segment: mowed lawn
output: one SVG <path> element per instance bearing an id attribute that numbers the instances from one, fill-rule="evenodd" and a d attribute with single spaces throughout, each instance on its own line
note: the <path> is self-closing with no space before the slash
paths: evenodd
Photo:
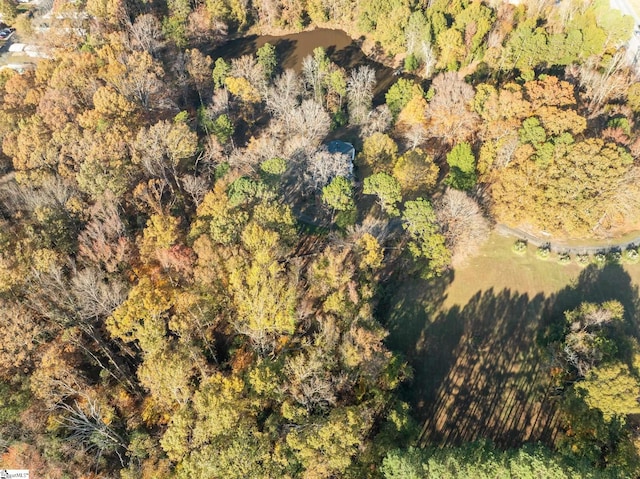
<path id="1" fill-rule="evenodd" d="M 582 267 L 574 263 L 563 266 L 553 260 L 544 261 L 536 258 L 533 248 L 524 256 L 517 256 L 511 249 L 514 240 L 493 234 L 477 257 L 468 261 L 466 265 L 437 280 L 429 281 L 410 279 L 396 285 L 383 309 L 390 332 L 388 343 L 392 349 L 403 352 L 414 369 L 414 380 L 405 386 L 405 395 L 423 421 L 423 441 L 450 444 L 487 437 L 502 446 L 513 446 L 530 441 L 554 442 L 559 423 L 556 405 L 557 397 L 549 376 L 550 361 L 548 344 L 563 324 L 563 311 L 573 308 L 586 299 L 597 302 L 618 298 L 626 307 L 629 319 L 634 318 L 638 295 L 636 286 L 640 277 L 640 266 L 621 266 L 617 264 Z"/>

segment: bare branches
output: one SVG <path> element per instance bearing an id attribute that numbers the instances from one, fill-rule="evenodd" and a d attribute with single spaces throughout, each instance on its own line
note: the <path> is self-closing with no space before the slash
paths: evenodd
<path id="1" fill-rule="evenodd" d="M 289 392 L 296 401 L 310 411 L 316 409 L 325 409 L 337 402 L 336 393 L 331 374 L 326 368 L 326 364 L 319 355 L 317 351 L 312 351 L 308 356 L 304 354 L 300 354 L 291 358 L 287 361 L 286 368 L 287 375 L 290 379 L 288 383 Z"/>
<path id="2" fill-rule="evenodd" d="M 126 449 L 125 441 L 108 423 L 102 412 L 100 405 L 84 393 L 82 407 L 76 400 L 72 406 L 61 402 L 57 408 L 66 413 L 58 422 L 71 433 L 69 438 L 76 441 L 88 450 L 96 452 L 96 462 L 104 453 L 114 452 L 118 457 L 123 468 L 125 463 L 120 453 L 120 449 Z"/>
<path id="3" fill-rule="evenodd" d="M 371 108 L 374 87 L 376 82 L 374 70 L 370 67 L 366 66 L 361 66 L 356 69 L 351 71 L 347 84 L 347 97 L 351 124 L 359 124 L 364 122 Z"/>
<path id="4" fill-rule="evenodd" d="M 144 14 L 138 16 L 133 24 L 129 28 L 129 32 L 135 46 L 152 55 L 162 46 L 162 26 L 159 20 L 152 14 Z"/>
<path id="5" fill-rule="evenodd" d="M 479 120 L 478 115 L 471 110 L 470 105 L 474 95 L 474 90 L 472 86 L 466 83 L 458 72 L 448 72 L 436 76 L 432 84 L 435 94 L 427 109 L 426 115 L 429 121 L 429 131 L 431 135 L 443 139 L 452 144 L 467 140 L 475 133 Z"/>
<path id="6" fill-rule="evenodd" d="M 107 318 L 126 299 L 127 289 L 123 283 L 113 280 L 107 281 L 105 275 L 97 269 L 92 268 L 88 268 L 78 272 L 71 280 L 71 289 L 77 301 L 79 317 L 83 320 L 88 321 L 95 318 Z"/>
<path id="7" fill-rule="evenodd" d="M 266 96 L 266 104 L 268 109 L 276 119 L 283 121 L 287 128 L 291 120 L 290 116 L 298 105 L 298 99 L 302 93 L 302 86 L 299 78 L 293 70 L 287 70 L 275 80 L 273 86 L 268 89 Z"/>
<path id="8" fill-rule="evenodd" d="M 568 73 L 578 79 L 580 87 L 584 89 L 584 94 L 589 100 L 588 110 L 590 111 L 589 117 L 593 118 L 601 113 L 601 107 L 606 103 L 614 99 L 623 97 L 631 82 L 631 80 L 626 68 L 625 51 L 619 51 L 610 59 L 607 67 L 603 70 L 598 68 L 600 59 L 594 57 L 590 58 L 583 64 L 579 66 L 574 66 L 567 69 Z"/>
<path id="9" fill-rule="evenodd" d="M 113 273 L 122 265 L 127 263 L 131 255 L 132 245 L 126 234 L 125 225 L 120 217 L 115 199 L 111 195 L 106 194 L 103 201 L 98 202 L 92 209 L 92 218 L 78 237 L 78 245 L 79 255 L 85 260 L 95 265 L 101 265 L 108 273 Z"/>
<path id="10" fill-rule="evenodd" d="M 291 112 L 290 123 L 292 133 L 299 135 L 310 145 L 317 145 L 321 140 L 325 138 L 329 130 L 330 124 L 330 116 L 320 104 L 313 100 L 304 100 L 300 106 Z"/>
<path id="11" fill-rule="evenodd" d="M 467 258 L 474 255 L 486 240 L 489 234 L 489 224 L 476 202 L 464 192 L 452 189 L 448 189 L 443 196 L 436 204 L 436 214 L 448 247 L 452 253 L 452 264 L 455 266 L 460 264 Z"/>
<path id="12" fill-rule="evenodd" d="M 563 350 L 566 361 L 575 368 L 580 377 L 585 377 L 589 371 L 601 362 L 610 346 L 603 329 L 616 320 L 621 320 L 624 311 L 622 305 L 616 301 L 610 301 L 602 304 L 583 303 L 576 309 L 565 313 L 570 330 L 565 339 Z"/>
<path id="13" fill-rule="evenodd" d="M 384 104 L 377 107 L 367 116 L 366 120 L 362 126 L 362 134 L 363 138 L 367 138 L 375 133 L 383 133 L 389 130 L 393 120 L 393 117 L 388 105 Z"/>
<path id="14" fill-rule="evenodd" d="M 308 158 L 307 163 L 307 168 L 305 172 L 305 176 L 308 183 L 312 185 L 315 189 L 319 189 L 328 184 L 331 179 L 340 176 L 348 177 L 351 171 L 350 165 L 351 163 L 349 156 L 339 153 L 330 153 L 324 146 Z"/>
<path id="15" fill-rule="evenodd" d="M 202 201 L 210 186 L 209 182 L 204 178 L 200 176 L 190 175 L 184 175 L 181 179 L 182 184 L 184 191 L 190 195 L 194 205 L 197 207 Z"/>

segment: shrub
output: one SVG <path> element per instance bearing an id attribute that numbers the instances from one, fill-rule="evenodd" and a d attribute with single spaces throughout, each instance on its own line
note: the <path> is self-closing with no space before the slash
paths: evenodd
<path id="1" fill-rule="evenodd" d="M 522 255 L 526 253 L 527 249 L 527 242 L 524 240 L 517 240 L 512 247 L 512 250 L 517 254 L 518 254 Z"/>
<path id="2" fill-rule="evenodd" d="M 585 253 L 581 254 L 578 254 L 576 257 L 576 261 L 578 265 L 584 266 L 588 265 L 590 263 L 590 259 L 588 254 L 583 254 Z"/>
<path id="3" fill-rule="evenodd" d="M 357 212 L 355 208 L 343 211 L 339 211 L 335 216 L 335 222 L 337 227 L 342 230 L 346 230 L 350 226 L 354 225 L 357 220 Z"/>
<path id="4" fill-rule="evenodd" d="M 632 246 L 629 246 L 622 254 L 622 260 L 624 263 L 631 264 L 636 264 L 640 260 L 640 256 L 636 247 Z"/>
<path id="5" fill-rule="evenodd" d="M 273 157 L 262 162 L 260 166 L 261 171 L 269 175 L 277 176 L 281 175 L 285 172 L 287 167 L 287 163 L 285 159 L 277 157 Z"/>
<path id="6" fill-rule="evenodd" d="M 404 67 L 406 71 L 413 72 L 418 69 L 419 65 L 419 61 L 417 57 L 413 54 L 410 54 L 405 58 L 404 63 Z"/>
<path id="7" fill-rule="evenodd" d="M 612 263 L 619 263 L 621 262 L 622 254 L 620 251 L 614 250 L 609 252 L 606 256 L 607 261 L 611 262 Z"/>
<path id="8" fill-rule="evenodd" d="M 607 259 L 607 257 L 605 253 L 603 252 L 599 252 L 594 255 L 594 262 L 599 265 L 603 265 L 606 263 Z"/>
<path id="9" fill-rule="evenodd" d="M 571 258 L 569 254 L 567 253 L 561 253 L 559 256 L 558 261 L 560 264 L 565 265 L 569 264 L 571 262 Z"/>
<path id="10" fill-rule="evenodd" d="M 548 245 L 543 245 L 538 248 L 536 252 L 536 256 L 541 259 L 546 259 L 549 257 L 550 253 L 550 249 Z"/>

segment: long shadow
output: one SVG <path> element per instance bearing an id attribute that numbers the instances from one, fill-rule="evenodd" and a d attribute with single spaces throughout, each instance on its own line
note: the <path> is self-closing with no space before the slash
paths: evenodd
<path id="1" fill-rule="evenodd" d="M 436 319 L 427 334 L 430 339 L 416 364 L 416 382 L 427 375 L 431 377 L 423 388 L 424 405 L 421 412 L 425 417 L 423 435 L 424 441 L 451 444 L 485 438 L 505 445 L 529 440 L 534 434 L 539 441 L 549 434 L 535 425 L 540 424 L 539 415 L 543 409 L 553 414 L 553 408 L 543 406 L 546 389 L 539 379 L 544 365 L 544 358 L 535 345 L 536 312 L 542 307 L 545 298 L 541 294 L 533 298 L 506 290 L 496 293 L 490 290 L 475 295 L 464 308 L 454 307 Z M 543 420 L 544 425 L 552 421 Z M 459 338 L 453 345 L 453 338 Z"/>
<path id="2" fill-rule="evenodd" d="M 279 72 L 281 72 L 288 68 L 293 68 L 302 60 L 298 59 L 295 52 L 297 51 L 297 41 L 290 39 L 282 39 L 273 43 L 276 50 L 276 56 L 278 60 L 278 66 Z"/>
<path id="3" fill-rule="evenodd" d="M 603 268 L 589 267 L 583 271 L 574 284 L 548 297 L 540 293 L 533 298 L 508 289 L 480 291 L 465 305 L 443 310 L 440 303 L 429 304 L 430 300 L 444 294 L 447 284 L 413 283 L 415 288 L 433 288 L 433 293 L 420 296 L 413 290 L 403 297 L 400 293 L 387 307 L 390 348 L 404 351 L 415 372 L 413 382 L 405 387 L 404 393 L 423 422 L 422 443 L 448 445 L 485 438 L 505 447 L 517 446 L 525 442 L 544 442 L 552 446 L 560 429 L 554 390 L 550 375 L 550 344 L 560 339 L 566 325 L 564 311 L 575 308 L 583 301 L 601 302 L 614 299 L 625 305 L 626 319 L 623 333 L 638 336 L 636 316 L 638 291 L 622 267 L 612 264 Z"/>
<path id="4" fill-rule="evenodd" d="M 213 60 L 220 57 L 227 59 L 236 58 L 249 54 L 254 54 L 258 47 L 257 48 L 258 35 L 250 35 L 233 39 L 204 53 L 209 54 Z"/>
<path id="5" fill-rule="evenodd" d="M 625 314 L 625 323 L 617 329 L 621 340 L 630 337 L 640 340 L 640 325 L 638 321 L 637 314 L 640 303 L 640 293 L 638 287 L 632 283 L 631 278 L 621 265 L 614 263 L 610 263 L 600 268 L 594 265 L 588 266 L 580 275 L 576 284 L 565 288 L 558 292 L 543 313 L 538 339 L 542 346 L 558 340 L 565 328 L 564 312 L 575 308 L 584 301 L 599 303 L 611 300 L 617 300 L 624 306 Z M 628 356 L 624 358 L 631 364 L 631 351 L 621 350 L 621 354 Z M 618 341 L 619 345 L 625 342 Z"/>
<path id="6" fill-rule="evenodd" d="M 422 349 L 421 345 L 425 340 L 424 335 L 433 317 L 440 309 L 446 297 L 446 290 L 453 280 L 454 272 L 450 271 L 431 281 L 403 276 L 403 272 L 396 270 L 394 274 L 386 283 L 384 295 L 376 311 L 376 315 L 381 318 L 386 318 L 384 325 L 390 333 L 388 344 L 391 349 L 402 352 L 410 358 L 414 357 L 416 352 Z"/>
<path id="7" fill-rule="evenodd" d="M 364 54 L 359 43 L 355 41 L 346 47 L 338 50 L 329 55 L 330 59 L 338 65 L 344 68 L 347 72 L 359 66 L 369 66 L 375 71 L 376 81 L 374 92 L 373 105 L 379 105 L 385 102 L 385 94 L 389 88 L 397 79 L 394 75 L 394 70 L 386 66 L 371 59 Z"/>

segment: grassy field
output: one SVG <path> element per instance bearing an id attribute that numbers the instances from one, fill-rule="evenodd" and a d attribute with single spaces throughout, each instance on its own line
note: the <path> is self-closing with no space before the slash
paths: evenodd
<path id="1" fill-rule="evenodd" d="M 553 391 L 548 372 L 549 360 L 546 344 L 563 323 L 563 311 L 575 307 L 583 300 L 600 301 L 615 298 L 624 303 L 629 317 L 635 317 L 635 313 L 640 266 L 623 267 L 616 264 L 582 267 L 576 264 L 561 265 L 555 261 L 537 259 L 533 250 L 522 256 L 512 253 L 513 239 L 493 235 L 478 255 L 464 266 L 435 281 L 407 280 L 396 285 L 393 293 L 382 307 L 390 330 L 389 345 L 407 356 L 415 371 L 414 381 L 406 386 L 405 394 L 423 420 L 423 441 L 451 444 L 486 437 L 505 447 L 529 441 L 553 442 L 557 433 L 558 419 Z"/>

